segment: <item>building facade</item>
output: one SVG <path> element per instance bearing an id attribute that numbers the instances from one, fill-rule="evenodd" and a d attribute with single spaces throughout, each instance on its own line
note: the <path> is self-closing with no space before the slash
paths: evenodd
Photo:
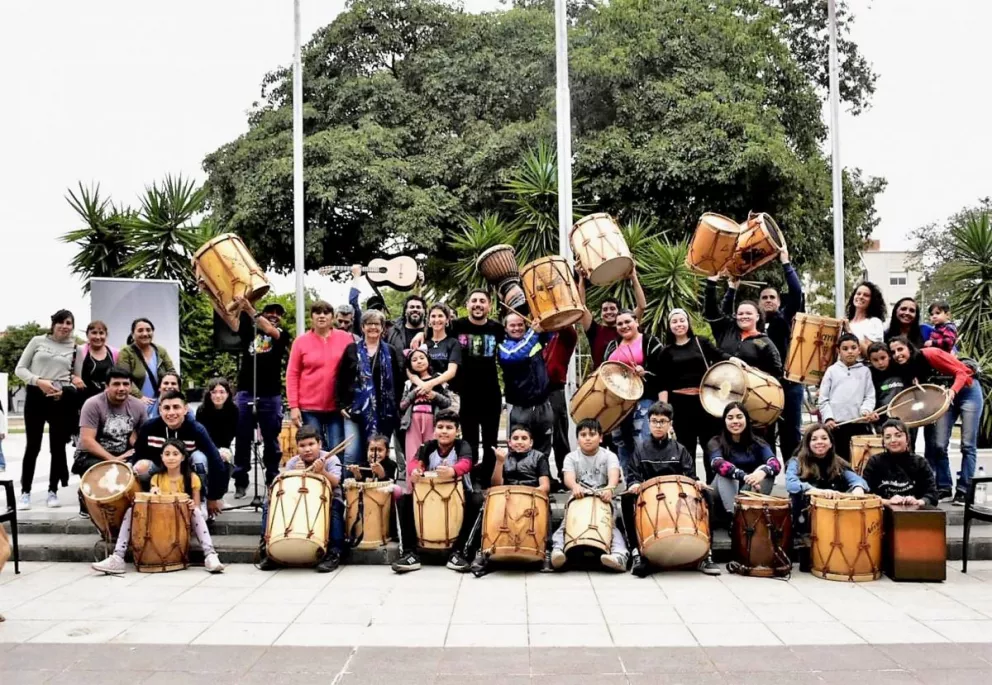
<path id="1" fill-rule="evenodd" d="M 872 240 L 869 245 L 861 254 L 862 274 L 863 279 L 873 282 L 880 288 L 888 308 L 903 297 L 917 297 L 919 289 L 920 273 L 909 268 L 910 253 L 906 251 L 887 251 L 881 249 L 880 241 Z"/>

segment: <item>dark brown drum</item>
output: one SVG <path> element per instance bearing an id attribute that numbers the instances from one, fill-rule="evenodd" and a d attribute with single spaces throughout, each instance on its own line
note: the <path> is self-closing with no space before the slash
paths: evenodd
<path id="1" fill-rule="evenodd" d="M 732 534 L 732 561 L 727 565 L 730 572 L 746 576 L 767 577 L 788 577 L 791 573 L 792 564 L 789 554 L 792 542 L 792 516 L 790 500 L 751 492 L 742 492 L 735 499 L 735 511 Z"/>

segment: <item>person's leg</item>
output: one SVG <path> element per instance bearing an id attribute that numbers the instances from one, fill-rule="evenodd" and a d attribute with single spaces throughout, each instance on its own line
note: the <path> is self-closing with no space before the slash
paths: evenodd
<path id="1" fill-rule="evenodd" d="M 982 391 L 976 379 L 971 387 L 963 388 L 954 401 L 958 406 L 961 419 L 961 475 L 957 484 L 957 492 L 965 495 L 975 472 L 977 460 L 977 441 L 980 421 L 983 410 L 983 400 Z"/>
<path id="2" fill-rule="evenodd" d="M 463 439 L 469 443 L 472 451 L 473 480 L 478 480 L 479 469 L 477 465 L 480 443 L 481 418 L 483 414 L 483 404 L 478 397 L 474 397 L 468 393 L 462 395 L 462 401 L 460 409 L 460 415 L 462 434 Z"/>
<path id="3" fill-rule="evenodd" d="M 926 456 L 928 462 L 935 475 L 937 490 L 951 490 L 954 486 L 949 464 L 948 449 L 952 430 L 957 418 L 957 410 L 956 403 L 952 403 L 951 407 L 936 423 L 924 427 L 924 434 L 927 445 Z"/>
<path id="4" fill-rule="evenodd" d="M 803 404 L 805 397 L 805 390 L 803 384 L 785 380 L 783 384 L 785 393 L 785 401 L 784 410 L 779 422 L 779 439 L 782 455 L 783 465 L 793 456 L 801 441 L 801 425 Z"/>
<path id="5" fill-rule="evenodd" d="M 562 470 L 565 457 L 570 451 L 568 408 L 563 388 L 552 392 L 550 398 L 550 404 L 552 412 L 552 441 L 557 478 L 560 482 L 563 477 Z"/>
<path id="6" fill-rule="evenodd" d="M 494 449 L 497 443 L 501 416 L 502 402 L 500 395 L 496 393 L 486 399 L 483 409 L 484 413 L 480 419 L 481 434 L 482 460 L 480 468 L 481 483 L 487 488 L 490 484 L 492 473 L 495 466 L 495 453 Z"/>
<path id="7" fill-rule="evenodd" d="M 483 500 L 482 492 L 474 491 L 465 494 L 464 511 L 463 521 L 452 552 L 461 553 L 467 560 L 471 560 L 479 546 L 479 536 L 471 534 L 477 530 L 481 531 L 481 526 L 476 526 L 482 512 Z"/>
<path id="8" fill-rule="evenodd" d="M 636 408 L 622 420 L 618 427 L 612 431 L 612 437 L 622 472 L 626 472 L 626 466 L 629 462 L 632 456 L 634 447 L 634 439 L 633 417 L 636 412 Z"/>
<path id="9" fill-rule="evenodd" d="M 328 549 L 336 552 L 340 554 L 344 547 L 345 531 L 345 508 L 344 503 L 340 498 L 332 498 L 331 505 L 332 520 L 330 530 Z"/>
<path id="10" fill-rule="evenodd" d="M 562 550 L 564 545 L 564 532 L 565 522 L 563 521 L 554 532 L 552 536 L 552 549 L 557 550 Z"/>
<path id="11" fill-rule="evenodd" d="M 398 429 L 394 434 L 392 442 L 397 467 L 396 480 L 406 480 L 406 430 Z"/>
<path id="12" fill-rule="evenodd" d="M 735 500 L 740 488 L 738 480 L 719 475 L 716 475 L 711 483 L 714 493 L 712 500 L 712 508 L 715 518 L 718 522 L 725 523 L 734 510 Z"/>
<path id="13" fill-rule="evenodd" d="M 701 407 L 697 397 L 670 393 L 669 402 L 673 409 L 673 427 L 676 435 L 676 439 L 689 453 L 695 462 L 696 455 L 696 441 L 703 442 L 702 431 L 703 427 L 699 419 L 698 414 Z M 704 457 L 704 468 L 706 472 L 705 482 L 709 482 L 711 478 L 710 470 Z"/>
<path id="14" fill-rule="evenodd" d="M 351 439 L 344 451 L 342 462 L 345 466 L 354 465 L 359 465 L 362 459 L 364 440 L 364 430 L 357 420 L 351 419 L 344 419 L 343 422 L 345 440 Z"/>
<path id="15" fill-rule="evenodd" d="M 202 513 L 199 509 L 194 509 L 191 518 L 192 528 L 194 533 L 200 544 L 203 553 L 205 557 L 217 553 L 212 543 L 212 538 L 207 527 L 206 520 Z"/>
<path id="16" fill-rule="evenodd" d="M 415 524 L 414 511 L 414 499 L 412 494 L 403 494 L 396 503 L 397 507 L 401 536 L 400 554 L 402 556 L 416 552 L 418 538 Z"/>
<path id="17" fill-rule="evenodd" d="M 114 555 L 121 559 L 125 558 L 130 541 L 132 525 L 133 508 L 128 508 L 123 519 L 117 541 L 115 546 Z"/>
<path id="18" fill-rule="evenodd" d="M 49 428 L 49 443 L 51 458 L 51 465 L 48 491 L 56 494 L 60 484 L 67 487 L 69 475 L 66 446 L 70 441 L 71 437 L 78 429 L 78 409 L 75 403 L 75 395 L 58 401 L 54 401 L 49 404 L 48 420 Z"/>
<path id="19" fill-rule="evenodd" d="M 325 442 L 324 450 L 330 450 L 342 443 L 345 437 L 344 428 L 344 420 L 342 416 L 339 412 L 325 412 L 322 416 L 322 420 L 325 430 Z"/>
<path id="20" fill-rule="evenodd" d="M 238 409 L 238 420 L 235 447 L 235 465 L 234 480 L 236 488 L 246 488 L 249 482 L 249 473 L 251 468 L 252 446 L 252 438 L 255 421 L 252 412 L 250 392 L 240 391 L 235 395 L 235 402 Z"/>
<path id="21" fill-rule="evenodd" d="M 425 419 L 430 419 L 431 415 L 419 412 L 412 412 L 411 417 L 410 424 L 404 432 L 404 448 L 403 453 L 409 455 L 414 456 L 418 453 L 420 446 L 427 440 L 424 436 L 425 423 Z M 397 451 L 397 463 L 399 467 L 400 454 Z"/>
<path id="22" fill-rule="evenodd" d="M 22 463 L 21 486 L 22 493 L 30 494 L 37 461 L 41 449 L 45 420 L 44 397 L 42 391 L 32 385 L 26 389 L 26 394 L 24 410 L 24 419 L 26 442 L 25 452 Z"/>
<path id="23" fill-rule="evenodd" d="M 283 414 L 282 397 L 278 396 L 259 398 L 258 422 L 263 442 L 263 463 L 265 467 L 265 482 L 267 486 L 278 474 L 280 461 L 282 456 L 279 438 L 282 428 Z"/>
<path id="24" fill-rule="evenodd" d="M 636 531 L 636 522 L 635 513 L 638 496 L 633 494 L 625 494 L 620 495 L 620 501 L 621 519 L 623 526 L 623 530 L 627 543 L 628 548 L 633 552 L 637 551 L 639 547 Z"/>
<path id="25" fill-rule="evenodd" d="M 0 470 L 5 470 L 6 464 L 4 454 L 2 448 L 3 439 L 0 437 Z"/>
<path id="26" fill-rule="evenodd" d="M 534 442 L 534 448 L 546 455 L 550 456 L 552 452 L 554 421 L 554 413 L 550 401 L 547 401 L 531 410 L 531 428 L 533 432 Z"/>

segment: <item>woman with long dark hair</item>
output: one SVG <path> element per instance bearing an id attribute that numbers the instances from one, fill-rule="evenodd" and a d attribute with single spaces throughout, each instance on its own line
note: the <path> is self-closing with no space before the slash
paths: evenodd
<path id="1" fill-rule="evenodd" d="M 846 308 L 846 318 L 845 327 L 847 331 L 857 336 L 861 345 L 863 358 L 867 358 L 868 347 L 875 342 L 883 342 L 884 334 L 885 303 L 881 292 L 877 285 L 869 281 L 865 281 L 857 285 L 849 298 Z"/>
<path id="2" fill-rule="evenodd" d="M 807 428 L 795 457 L 789 461 L 786 471 L 786 489 L 792 501 L 794 531 L 802 535 L 810 531 L 805 513 L 808 497 L 815 495 L 831 498 L 837 493 L 863 494 L 868 491 L 867 482 L 853 471 L 849 463 L 836 453 L 831 434 L 824 424 L 816 423 Z"/>
<path id="3" fill-rule="evenodd" d="M 705 458 L 711 462 L 711 468 L 715 474 L 711 486 L 715 492 L 712 499 L 716 522 L 726 524 L 734 512 L 735 498 L 740 491 L 754 491 L 769 495 L 775 478 L 782 468 L 780 463 L 767 443 L 754 434 L 750 418 L 743 404 L 739 402 L 732 402 L 724 408 L 722 431 L 708 442 Z"/>
<path id="4" fill-rule="evenodd" d="M 205 401 L 197 409 L 195 418 L 207 431 L 215 446 L 222 451 L 222 457 L 230 464 L 231 458 L 230 447 L 237 433 L 238 409 L 234 402 L 231 386 L 227 379 L 222 377 L 218 377 L 210 380 L 207 385 Z"/>
<path id="5" fill-rule="evenodd" d="M 41 450 L 45 423 L 49 428 L 49 447 L 52 461 L 49 479 L 47 506 L 52 508 L 60 506 L 57 494 L 59 483 L 66 487 L 69 474 L 66 456 L 66 446 L 78 423 L 79 404 L 75 395 L 83 386 L 82 380 L 73 372 L 78 351 L 73 338 L 74 316 L 69 310 L 60 310 L 51 316 L 51 326 L 48 333 L 33 337 L 25 348 L 15 368 L 15 374 L 27 385 L 24 412 L 26 444 L 21 477 L 21 495 L 17 507 L 21 510 L 30 509 L 30 496 L 37 459 Z"/>
<path id="6" fill-rule="evenodd" d="M 719 422 L 702 407 L 699 395 L 699 389 L 702 378 L 711 365 L 727 359 L 728 355 L 716 347 L 709 338 L 695 334 L 686 311 L 677 307 L 671 311 L 668 317 L 668 330 L 666 334 L 666 345 L 660 354 L 658 371 L 661 381 L 660 400 L 671 404 L 677 424 L 676 438 L 695 459 L 697 443 L 704 448 L 711 437 L 719 431 Z M 704 459 L 705 482 L 709 483 L 714 475 L 708 460 Z"/>
<path id="7" fill-rule="evenodd" d="M 107 374 L 115 364 L 120 352 L 107 344 L 108 329 L 104 321 L 96 320 L 89 323 L 86 329 L 87 343 L 82 346 L 76 356 L 75 374 L 81 378 L 85 386 L 82 392 L 82 402 L 106 390 Z"/>
<path id="8" fill-rule="evenodd" d="M 890 319 L 883 338 L 887 342 L 896 336 L 905 336 L 916 348 L 922 348 L 929 337 L 932 328 L 929 324 L 921 323 L 921 315 L 919 306 L 913 297 L 904 297 L 897 301 L 893 307 Z"/>
<path id="9" fill-rule="evenodd" d="M 149 319 L 143 317 L 135 319 L 132 323 L 127 346 L 119 353 L 117 365 L 129 371 L 132 377 L 132 394 L 143 400 L 147 406 L 153 404 L 158 393 L 160 379 L 165 373 L 177 370 L 167 350 L 153 343 L 155 327 Z"/>

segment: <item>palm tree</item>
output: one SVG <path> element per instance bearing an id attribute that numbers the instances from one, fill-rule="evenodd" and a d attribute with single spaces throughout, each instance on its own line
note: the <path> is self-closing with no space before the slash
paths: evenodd
<path id="1" fill-rule="evenodd" d="M 76 244 L 80 247 L 70 263 L 72 271 L 83 280 L 83 292 L 90 292 L 90 279 L 117 277 L 127 274 L 126 265 L 133 253 L 127 230 L 130 223 L 135 217 L 133 210 L 125 207 L 118 208 L 108 199 L 101 198 L 99 184 L 89 189 L 78 183 L 78 195 L 70 188 L 66 200 L 83 221 L 85 226 L 68 232 L 59 237 L 60 242 Z"/>
<path id="2" fill-rule="evenodd" d="M 456 298 L 460 300 L 473 288 L 487 288 L 488 284 L 476 268 L 476 260 L 484 251 L 501 244 L 512 244 L 515 236 L 510 226 L 494 213 L 487 212 L 478 218 L 466 217 L 464 231 L 448 241 L 448 246 L 458 255 L 451 266 L 450 275 L 456 285 L 452 294 Z"/>

